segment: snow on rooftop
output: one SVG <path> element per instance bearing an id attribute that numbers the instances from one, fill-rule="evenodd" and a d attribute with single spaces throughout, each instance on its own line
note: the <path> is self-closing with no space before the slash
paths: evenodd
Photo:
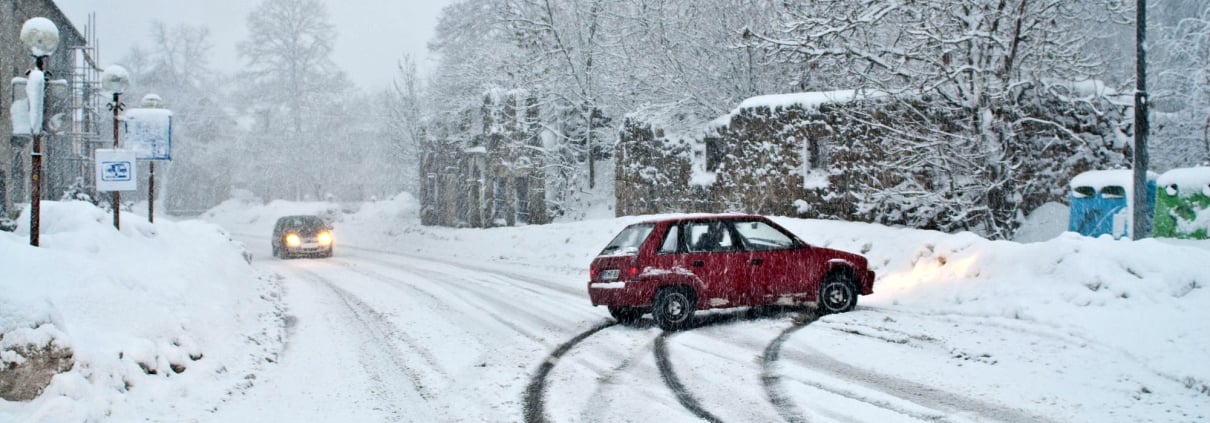
<path id="1" fill-rule="evenodd" d="M 743 109 L 761 107 L 768 107 L 773 109 L 800 106 L 806 108 L 816 108 L 825 103 L 839 103 L 848 102 L 860 98 L 873 98 L 885 96 L 885 92 L 878 91 L 854 90 L 836 90 L 832 91 L 764 95 L 750 98 L 743 101 L 736 109 Z"/>
<path id="2" fill-rule="evenodd" d="M 1133 170 L 1127 169 L 1120 169 L 1118 170 L 1100 170 L 1088 171 L 1080 174 L 1072 179 L 1070 185 L 1072 188 L 1082 186 L 1090 186 L 1099 189 L 1108 186 L 1133 186 Z M 1158 174 L 1148 171 L 1148 179 L 1153 181 L 1157 179 Z"/>
<path id="3" fill-rule="evenodd" d="M 1210 167 L 1194 167 L 1192 168 L 1183 168 L 1173 169 L 1160 176 L 1157 182 L 1158 185 L 1165 187 L 1172 185 L 1176 185 L 1178 190 L 1184 194 L 1189 195 L 1205 191 L 1210 185 Z"/>

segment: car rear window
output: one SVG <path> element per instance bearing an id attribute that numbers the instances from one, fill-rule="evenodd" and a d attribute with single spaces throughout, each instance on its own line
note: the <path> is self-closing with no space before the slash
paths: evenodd
<path id="1" fill-rule="evenodd" d="M 601 251 L 600 255 L 616 255 L 635 254 L 644 241 L 652 231 L 655 225 L 651 223 L 645 223 L 628 226 L 624 229 Z"/>

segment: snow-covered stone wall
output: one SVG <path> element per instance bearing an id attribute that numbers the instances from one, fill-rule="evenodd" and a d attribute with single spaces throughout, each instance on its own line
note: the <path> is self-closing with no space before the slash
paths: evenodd
<path id="1" fill-rule="evenodd" d="M 968 108 L 946 107 L 934 99 L 848 91 L 756 97 L 698 131 L 701 135 L 691 139 L 665 136 L 659 120 L 632 115 L 623 124 L 617 149 L 617 215 L 674 212 L 746 212 L 788 216 L 871 222 L 953 232 L 967 230 L 995 238 L 1009 238 L 1026 214 L 1047 202 L 1064 202 L 1070 177 L 1086 170 L 1119 167 L 1128 163 L 1129 109 L 1099 97 L 1078 97 L 1057 87 L 1022 90 L 1015 104 Z"/>

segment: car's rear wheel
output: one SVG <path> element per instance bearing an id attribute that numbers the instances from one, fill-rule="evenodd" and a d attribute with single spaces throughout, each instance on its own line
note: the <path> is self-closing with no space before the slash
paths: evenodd
<path id="1" fill-rule="evenodd" d="M 821 285 L 818 300 L 818 310 L 820 314 L 830 314 L 847 312 L 855 309 L 858 294 L 853 276 L 848 272 L 831 272 Z"/>
<path id="2" fill-rule="evenodd" d="M 696 303 L 692 290 L 682 287 L 672 287 L 658 290 L 654 298 L 651 311 L 653 318 L 661 329 L 668 331 L 675 331 L 684 329 L 690 326 L 696 307 Z"/>
<path id="3" fill-rule="evenodd" d="M 640 308 L 631 307 L 609 306 L 608 309 L 611 316 L 616 319 L 619 323 L 628 324 L 638 321 L 644 313 L 644 310 Z"/>

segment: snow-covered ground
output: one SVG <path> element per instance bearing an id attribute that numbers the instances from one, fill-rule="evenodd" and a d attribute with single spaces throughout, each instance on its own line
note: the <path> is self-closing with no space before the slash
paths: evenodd
<path id="1" fill-rule="evenodd" d="M 145 222 L 128 213 L 118 233 L 105 213 L 81 203 L 44 202 L 42 249 L 27 246 L 27 233 L 0 233 L 0 347 L 51 342 L 74 351 L 74 365 L 31 402 L 0 401 L 0 421 L 637 421 L 840 421 L 1132 421 L 1205 421 L 1210 418 L 1210 271 L 1210 242 L 1120 241 L 1054 234 L 1066 224 L 1061 207 L 1031 217 L 1027 242 L 988 241 L 971 234 L 948 234 L 864 224 L 777 218 L 807 242 L 863 253 L 878 273 L 874 296 L 863 297 L 856 312 L 818 318 L 808 309 L 704 312 L 696 330 L 665 334 L 651 324 L 615 326 L 604 309 L 590 307 L 585 290 L 588 262 L 618 230 L 640 216 L 511 228 L 459 229 L 419 226 L 414 199 L 405 194 L 389 201 L 353 204 L 229 201 L 195 220 Z M 278 215 L 318 212 L 335 220 L 337 245 L 332 259 L 280 260 L 270 257 L 268 236 Z M 0 355 L 7 367 L 23 362 L 12 352 Z"/>

